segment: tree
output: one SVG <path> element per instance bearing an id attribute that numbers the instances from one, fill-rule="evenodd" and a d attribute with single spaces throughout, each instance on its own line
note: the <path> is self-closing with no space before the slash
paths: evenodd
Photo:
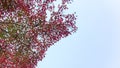
<path id="1" fill-rule="evenodd" d="M 67 6 L 67 4 L 71 2 L 71 0 L 62 0 L 62 3 L 58 5 L 58 9 L 59 10 L 55 11 L 55 7 L 54 2 L 57 0 L 0 0 L 0 68 L 35 68 L 35 65 L 36 67 L 38 61 L 40 61 L 44 58 L 45 54 L 45 53 L 49 47 L 61 39 L 69 35 L 73 32 L 75 32 L 77 28 L 75 25 L 76 16 L 73 14 L 63 14 L 64 10 L 68 9 Z M 49 21 L 46 20 L 47 16 L 47 12 L 45 11 L 49 11 L 50 13 L 50 17 Z"/>

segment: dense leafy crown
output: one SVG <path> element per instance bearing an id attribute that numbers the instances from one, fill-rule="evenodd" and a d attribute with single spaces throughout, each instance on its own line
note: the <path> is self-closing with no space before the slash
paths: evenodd
<path id="1" fill-rule="evenodd" d="M 35 65 L 36 67 L 38 61 L 42 60 L 44 56 L 47 49 L 52 45 L 61 39 L 76 31 L 76 29 L 75 22 L 76 18 L 74 14 L 64 14 L 63 11 L 67 9 L 68 9 L 66 5 L 72 1 L 68 0 L 62 0 L 62 3 L 57 6 L 58 10 L 56 12 L 55 9 L 56 6 L 54 4 L 55 0 L 0 0 L 0 68 L 35 68 Z M 46 20 L 47 16 L 47 11 L 51 12 L 50 13 L 50 17 L 48 21 Z"/>

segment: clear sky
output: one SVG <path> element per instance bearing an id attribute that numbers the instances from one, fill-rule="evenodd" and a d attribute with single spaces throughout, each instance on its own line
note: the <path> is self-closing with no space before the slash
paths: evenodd
<path id="1" fill-rule="evenodd" d="M 64 38 L 55 44 L 55 46 L 50 47 L 46 53 L 46 57 L 42 60 L 44 61 L 39 62 L 37 68 L 120 68 L 120 0 L 74 0 L 74 1 L 70 7 L 69 5 L 70 9 L 69 8 L 68 12 L 72 12 L 76 11 L 78 16 L 77 21 L 78 31 L 70 36 Z"/>

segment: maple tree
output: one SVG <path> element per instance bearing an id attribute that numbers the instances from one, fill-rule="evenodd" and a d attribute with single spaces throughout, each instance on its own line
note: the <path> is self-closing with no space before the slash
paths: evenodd
<path id="1" fill-rule="evenodd" d="M 45 53 L 49 47 L 61 39 L 69 35 L 73 32 L 75 32 L 77 28 L 75 25 L 76 16 L 73 14 L 63 14 L 64 10 L 68 9 L 67 4 L 71 2 L 71 0 L 62 0 L 62 3 L 57 6 L 58 10 L 56 12 L 54 2 L 57 0 L 0 0 L 0 68 L 35 68 L 35 67 L 37 64 L 37 62 L 43 59 L 45 55 Z M 50 13 L 50 17 L 49 21 L 46 20 L 47 16 L 47 11 L 51 12 Z"/>

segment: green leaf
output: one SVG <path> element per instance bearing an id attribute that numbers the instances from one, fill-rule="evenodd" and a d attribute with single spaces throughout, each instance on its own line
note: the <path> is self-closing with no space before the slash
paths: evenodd
<path id="1" fill-rule="evenodd" d="M 0 33 L 0 38 L 5 38 L 4 33 Z"/>

